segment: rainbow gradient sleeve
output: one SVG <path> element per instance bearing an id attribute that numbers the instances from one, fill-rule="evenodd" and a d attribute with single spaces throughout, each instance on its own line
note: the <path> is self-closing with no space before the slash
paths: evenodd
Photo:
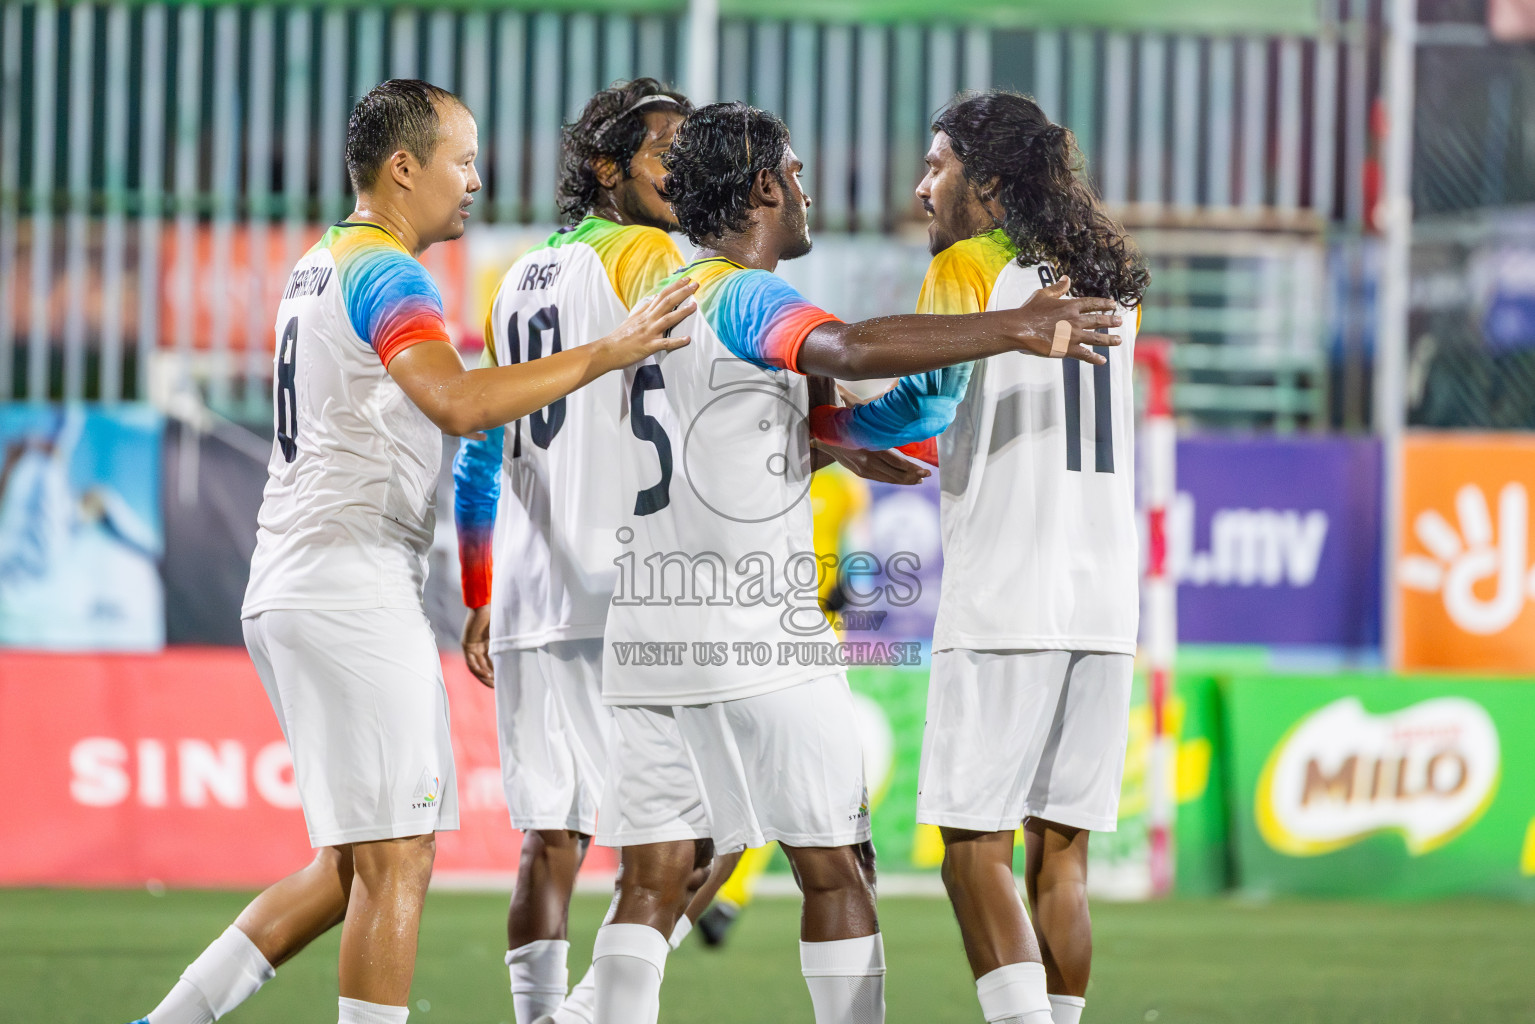
<path id="1" fill-rule="evenodd" d="M 817 327 L 830 322 L 838 322 L 838 318 L 808 302 L 778 276 L 762 270 L 748 270 L 723 260 L 708 261 L 688 267 L 683 272 L 698 282 L 697 302 L 721 342 L 737 357 L 767 369 L 799 371 L 796 358 L 807 336 Z"/>
<path id="2" fill-rule="evenodd" d="M 467 608 L 478 608 L 490 603 L 493 560 L 493 534 L 496 510 L 499 497 L 504 427 L 496 427 L 481 439 L 463 438 L 453 461 L 454 496 L 454 517 L 457 530 L 463 600 Z"/>
<path id="3" fill-rule="evenodd" d="M 427 270 L 384 229 L 361 222 L 336 226 L 327 233 L 326 241 L 336 264 L 348 317 L 357 334 L 372 346 L 386 367 L 402 350 L 424 341 L 450 341 L 440 292 Z"/>

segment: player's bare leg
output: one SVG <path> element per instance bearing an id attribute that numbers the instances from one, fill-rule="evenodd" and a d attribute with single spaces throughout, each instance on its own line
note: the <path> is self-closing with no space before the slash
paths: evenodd
<path id="1" fill-rule="evenodd" d="M 594 1024 L 654 1024 L 659 1016 L 660 992 L 666 957 L 670 949 L 668 939 L 689 900 L 689 883 L 695 872 L 707 866 L 712 854 L 712 843 L 707 840 L 689 840 L 626 846 L 621 853 L 618 893 L 611 920 L 600 929 L 592 952 L 596 989 Z"/>
<path id="2" fill-rule="evenodd" d="M 328 847 L 318 850 L 313 862 L 264 890 L 242 912 L 231 927 L 191 964 L 171 992 L 145 1019 L 157 1024 L 204 1024 L 231 1011 L 256 992 L 287 961 L 344 918 L 352 880 L 352 859 L 348 847 Z"/>
<path id="3" fill-rule="evenodd" d="M 341 939 L 339 988 L 344 1010 L 348 1000 L 390 1008 L 405 1008 L 414 971 L 420 918 L 432 868 L 435 847 L 433 834 L 352 844 L 354 875 Z"/>
<path id="4" fill-rule="evenodd" d="M 860 1024 L 883 1021 L 885 960 L 876 911 L 874 850 L 871 841 L 852 846 L 820 848 L 783 846 L 803 895 L 800 948 L 802 971 L 811 996 L 817 1024 Z"/>
<path id="5" fill-rule="evenodd" d="M 537 830 L 527 832 L 524 837 L 516 886 L 511 899 L 507 925 L 508 949 L 515 949 L 534 941 L 556 939 L 563 940 L 567 938 L 569 906 L 578 872 L 591 843 L 591 837 L 571 830 Z"/>
<path id="6" fill-rule="evenodd" d="M 973 976 L 978 979 L 1004 965 L 1022 962 L 1041 963 L 1041 954 L 1013 874 L 1014 832 L 977 832 L 942 827 L 941 831 L 945 847 L 942 877 L 958 921 Z"/>
<path id="7" fill-rule="evenodd" d="M 236 919 L 235 924 L 252 942 L 274 968 L 282 965 L 315 939 L 344 920 L 353 880 L 353 863 L 351 847 L 326 847 L 320 849 L 310 864 L 266 889 L 254 899 Z"/>
<path id="8" fill-rule="evenodd" d="M 722 946 L 731 928 L 745 906 L 749 903 L 757 881 L 765 871 L 775 852 L 774 844 L 770 843 L 762 847 L 748 849 L 738 854 L 730 854 L 730 865 L 722 865 L 721 860 L 716 861 L 717 868 L 726 872 L 714 895 L 713 902 L 705 906 L 690 905 L 689 913 L 694 919 L 703 941 L 710 947 Z"/>
<path id="9" fill-rule="evenodd" d="M 1016 1024 L 1050 1024 L 1051 1018 L 1039 946 L 1015 882 L 1012 867 L 1014 840 L 1013 831 L 979 832 L 944 827 L 941 831 L 945 846 L 942 877 L 956 915 L 986 1021 Z"/>
<path id="10" fill-rule="evenodd" d="M 694 888 L 683 916 L 694 925 L 710 906 L 723 886 L 729 881 L 742 858 L 743 852 L 737 851 L 728 854 L 716 856 L 708 867 L 706 874 Z"/>
<path id="11" fill-rule="evenodd" d="M 524 835 L 516 887 L 510 902 L 507 926 L 508 945 L 506 957 L 517 1024 L 529 1024 L 553 1014 L 565 999 L 568 980 L 568 925 L 569 907 L 578 871 L 589 848 L 591 837 L 569 829 L 529 830 Z"/>
<path id="12" fill-rule="evenodd" d="M 1038 819 L 1030 819 L 1025 823 L 1026 839 L 1025 882 L 1053 1008 L 1054 1024 L 1075 1024 L 1081 1013 L 1090 972 L 1092 949 L 1091 925 L 1086 887 L 1089 831 Z"/>

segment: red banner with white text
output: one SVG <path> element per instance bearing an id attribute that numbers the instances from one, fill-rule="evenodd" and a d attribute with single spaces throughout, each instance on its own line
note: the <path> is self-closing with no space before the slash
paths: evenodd
<path id="1" fill-rule="evenodd" d="M 139 885 L 152 880 L 173 886 L 260 886 L 301 867 L 311 857 L 288 750 L 261 684 L 243 649 L 174 648 L 155 656 L 0 653 L 0 775 L 10 780 L 13 796 L 0 804 L 0 885 Z M 438 836 L 436 868 L 439 875 L 512 872 L 516 868 L 521 836 L 509 827 L 501 784 L 492 693 L 470 675 L 459 658 L 445 659 L 463 828 Z M 594 848 L 586 869 L 611 872 L 615 862 L 612 851 Z"/>

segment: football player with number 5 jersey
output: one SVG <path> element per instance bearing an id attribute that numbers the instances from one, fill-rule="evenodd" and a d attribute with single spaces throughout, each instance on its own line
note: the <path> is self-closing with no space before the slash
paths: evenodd
<path id="1" fill-rule="evenodd" d="M 1076 1024 L 1082 1011 L 1091 951 L 1085 888 L 1088 833 L 1116 827 L 1138 619 L 1138 569 L 1135 512 L 1132 373 L 1138 308 L 1149 278 L 1134 245 L 1103 211 L 1077 172 L 1081 160 L 1069 131 L 1049 121 L 1032 99 L 1001 92 L 962 98 L 939 114 L 918 195 L 929 212 L 932 260 L 917 307 L 921 313 L 960 314 L 1016 307 L 1068 280 L 1074 294 L 1108 297 L 1124 312 L 1123 323 L 1103 336 L 1105 361 L 1051 363 L 1000 353 L 976 364 L 953 425 L 939 437 L 943 573 L 919 780 L 918 821 L 940 826 L 946 846 L 943 876 L 955 907 L 986 1021 L 996 1024 Z M 1021 822 L 1027 831 L 1026 886 L 1035 917 L 1033 929 L 1012 880 L 1013 837 Z"/>
<path id="2" fill-rule="evenodd" d="M 602 638 L 617 573 L 622 494 L 618 488 L 623 377 L 610 374 L 522 419 L 462 444 L 454 463 L 455 499 L 465 605 L 464 652 L 472 672 L 495 691 L 503 785 L 513 827 L 525 832 L 517 880 L 508 914 L 506 958 L 517 1024 L 590 1022 L 595 980 L 589 971 L 567 998 L 568 912 L 577 873 L 596 829 L 611 713 L 601 702 Z M 691 104 L 650 77 L 616 84 L 595 94 L 566 131 L 558 201 L 570 223 L 516 261 L 502 278 L 486 323 L 486 365 L 526 364 L 600 339 L 684 260 L 669 234 L 677 225 L 669 207 L 657 192 L 665 172 L 659 161 Z M 669 937 L 674 949 L 692 925 L 684 916 Z"/>
<path id="3" fill-rule="evenodd" d="M 699 312 L 684 322 L 694 344 L 626 371 L 627 414 L 619 463 L 625 506 L 616 586 L 607 626 L 602 696 L 615 712 L 607 781 L 600 806 L 598 841 L 623 848 L 617 907 L 595 940 L 596 1024 L 655 1024 L 670 931 L 685 902 L 684 882 L 703 844 L 728 853 L 778 840 L 805 894 L 800 961 L 818 1024 L 876 1024 L 883 1019 L 884 955 L 875 914 L 873 864 L 862 757 L 844 663 L 819 602 L 808 487 L 823 442 L 888 450 L 946 427 L 962 392 L 966 375 L 946 368 L 1004 351 L 1050 356 L 1055 324 L 1064 321 L 1071 357 L 1101 363 L 1083 344 L 1099 340 L 1093 329 L 1118 325 L 1109 302 L 1040 293 L 1022 308 L 960 317 L 901 316 L 848 324 L 809 303 L 773 272 L 780 261 L 808 253 L 807 206 L 787 129 L 777 117 L 737 102 L 704 106 L 683 122 L 667 154 L 664 196 L 699 253 L 677 273 L 699 281 Z M 867 405 L 836 409 L 830 378 L 902 377 L 894 389 Z"/>

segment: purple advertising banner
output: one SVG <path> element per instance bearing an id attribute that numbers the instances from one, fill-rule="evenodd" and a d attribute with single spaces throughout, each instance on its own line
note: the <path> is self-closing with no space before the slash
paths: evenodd
<path id="1" fill-rule="evenodd" d="M 920 641 L 925 649 L 930 645 L 938 605 L 942 567 L 938 480 L 937 473 L 918 486 L 901 486 L 879 483 L 869 483 L 872 499 L 867 525 L 867 549 L 885 570 L 883 576 L 871 582 L 884 584 L 883 600 L 874 607 L 888 613 L 876 635 L 855 636 L 848 630 L 850 639 L 876 639 L 886 641 Z"/>
<path id="2" fill-rule="evenodd" d="M 1169 520 L 1170 561 L 1178 586 L 1178 633 L 1182 642 L 1321 645 L 1354 648 L 1378 647 L 1380 642 L 1381 448 L 1374 439 L 1326 438 L 1195 438 L 1180 439 L 1177 450 L 1177 496 Z"/>

